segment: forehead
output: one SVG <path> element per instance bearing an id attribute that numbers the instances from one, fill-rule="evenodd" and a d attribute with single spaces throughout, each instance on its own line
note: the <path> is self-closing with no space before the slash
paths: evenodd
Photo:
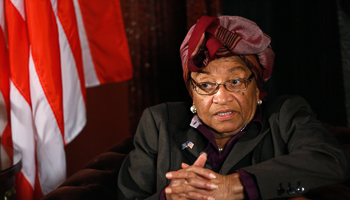
<path id="1" fill-rule="evenodd" d="M 225 75 L 230 74 L 246 74 L 250 71 L 249 69 L 243 61 L 237 56 L 233 56 L 231 57 L 227 57 L 216 59 L 212 61 L 202 70 L 198 72 L 197 72 L 195 76 L 206 75 L 225 74 Z"/>

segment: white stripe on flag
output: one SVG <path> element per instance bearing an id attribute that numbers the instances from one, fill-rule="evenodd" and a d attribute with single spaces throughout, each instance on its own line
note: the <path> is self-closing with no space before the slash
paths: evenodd
<path id="1" fill-rule="evenodd" d="M 56 17 L 57 15 L 57 0 L 51 0 L 52 9 L 54 14 L 55 14 Z"/>
<path id="2" fill-rule="evenodd" d="M 86 122 L 86 118 L 85 101 L 84 101 L 80 85 L 80 81 L 77 70 L 76 64 L 68 41 L 59 19 L 56 15 L 57 26 L 58 25 L 60 47 L 61 63 L 62 80 L 63 94 L 64 118 L 65 128 L 65 143 L 70 143 L 80 132 L 83 128 Z"/>
<path id="3" fill-rule="evenodd" d="M 79 0 L 73 0 L 74 4 L 75 12 L 76 14 L 80 40 L 82 52 L 83 62 L 85 81 L 85 85 L 86 87 L 90 87 L 95 86 L 100 84 L 100 82 L 97 77 L 95 69 L 93 62 L 89 45 L 83 20 L 81 13 L 80 5 L 78 1 Z"/>
<path id="4" fill-rule="evenodd" d="M 36 138 L 39 174 L 39 179 L 43 194 L 46 194 L 54 189 L 64 181 L 66 177 L 66 165 L 64 148 L 63 139 L 55 117 L 53 113 L 50 105 L 41 86 L 35 67 L 35 63 L 33 63 L 32 55 L 30 54 L 29 70 L 30 74 L 30 88 L 34 121 L 37 133 Z"/>
<path id="5" fill-rule="evenodd" d="M 25 11 L 24 12 L 25 7 L 24 4 L 24 0 L 11 0 L 12 3 L 16 8 L 20 14 L 23 19 L 26 20 Z"/>
<path id="6" fill-rule="evenodd" d="M 2 30 L 6 30 L 4 28 L 5 26 L 5 22 L 4 24 L 5 20 L 5 16 L 4 12 L 5 14 L 4 7 L 4 0 L 0 0 L 0 27 Z"/>
<path id="7" fill-rule="evenodd" d="M 19 150 L 22 154 L 22 172 L 25 177 L 32 187 L 34 188 L 35 178 L 35 151 L 34 153 L 35 148 L 34 130 L 31 109 L 27 102 L 19 92 L 11 80 L 10 87 L 11 109 L 11 123 L 13 144 L 14 148 Z"/>

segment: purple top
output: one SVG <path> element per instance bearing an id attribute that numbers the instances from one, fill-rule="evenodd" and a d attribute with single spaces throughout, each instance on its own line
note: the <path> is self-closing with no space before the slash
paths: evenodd
<path id="1" fill-rule="evenodd" d="M 218 173 L 223 163 L 234 145 L 239 138 L 246 133 L 246 126 L 253 122 L 259 122 L 261 128 L 260 129 L 259 136 L 261 133 L 263 128 L 262 123 L 262 110 L 261 106 L 257 106 L 256 114 L 252 120 L 244 127 L 229 141 L 224 150 L 220 153 L 219 149 L 214 136 L 206 126 L 204 126 L 198 116 L 199 115 L 194 115 L 190 124 L 190 126 L 199 130 L 208 140 L 208 145 L 202 150 L 207 153 L 207 160 L 212 168 L 213 171 Z M 240 176 L 240 178 L 249 197 L 249 199 L 254 200 L 259 198 L 259 194 L 258 189 L 253 176 L 247 172 L 243 170 L 237 170 Z M 163 190 L 160 196 L 161 200 L 165 199 L 165 190 Z"/>

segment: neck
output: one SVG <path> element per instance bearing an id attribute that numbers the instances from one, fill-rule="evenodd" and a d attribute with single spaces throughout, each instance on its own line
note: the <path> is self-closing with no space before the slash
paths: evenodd
<path id="1" fill-rule="evenodd" d="M 239 131 L 231 133 L 227 134 L 229 133 L 219 133 L 215 130 L 208 126 L 207 127 L 210 131 L 211 132 L 212 132 L 215 138 L 215 140 L 217 144 L 218 148 L 222 148 L 224 149 L 229 141 L 236 135 Z"/>
<path id="2" fill-rule="evenodd" d="M 217 139 L 218 138 L 215 139 L 217 144 L 218 148 L 223 148 L 224 149 L 225 148 L 227 144 L 233 136 L 230 137 Z"/>

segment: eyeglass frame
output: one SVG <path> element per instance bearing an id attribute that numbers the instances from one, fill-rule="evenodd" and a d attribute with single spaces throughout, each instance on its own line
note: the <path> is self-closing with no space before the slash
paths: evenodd
<path id="1" fill-rule="evenodd" d="M 225 83 L 209 82 L 201 82 L 197 83 L 191 76 L 191 83 L 193 87 L 197 94 L 202 95 L 212 95 L 216 94 L 219 90 L 220 85 L 223 85 L 226 90 L 230 92 L 238 92 L 246 90 L 248 88 L 254 77 L 254 73 L 253 73 L 247 78 L 242 78 L 230 79 L 224 82 Z M 247 81 L 247 86 L 243 89 L 235 91 L 231 91 L 227 89 L 226 83 L 233 80 L 242 80 L 242 79 Z M 199 83 L 215 83 L 216 85 L 216 87 L 213 93 L 206 94 L 202 94 L 198 93 L 197 88 Z"/>

